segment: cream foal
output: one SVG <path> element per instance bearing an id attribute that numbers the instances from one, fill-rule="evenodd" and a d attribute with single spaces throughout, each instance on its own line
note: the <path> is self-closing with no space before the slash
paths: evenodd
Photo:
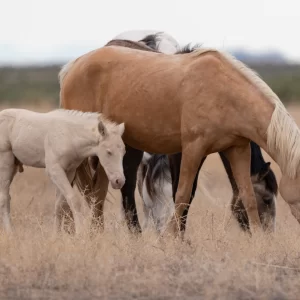
<path id="1" fill-rule="evenodd" d="M 97 156 L 101 163 L 113 188 L 119 189 L 125 184 L 125 178 L 123 172 L 123 157 L 125 153 L 125 148 L 122 138 L 125 128 L 124 123 L 118 125 L 105 119 L 102 115 L 95 113 L 86 113 L 75 111 L 59 109 L 46 113 L 39 113 L 21 109 L 7 109 L 0 112 L 0 214 L 6 232 L 11 232 L 10 207 L 10 198 L 9 191 L 11 183 L 18 167 L 21 172 L 23 165 L 39 168 L 46 168 L 47 173 L 56 187 L 56 228 L 60 229 L 61 221 L 58 210 L 65 201 L 70 205 L 74 216 L 76 232 L 80 231 L 82 223 L 81 202 L 77 197 L 71 185 L 77 168 L 86 157 Z"/>

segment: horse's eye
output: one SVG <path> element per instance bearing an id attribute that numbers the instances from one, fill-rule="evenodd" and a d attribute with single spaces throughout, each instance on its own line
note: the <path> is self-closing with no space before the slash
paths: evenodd
<path id="1" fill-rule="evenodd" d="M 263 202 L 267 205 L 268 205 L 272 204 L 273 200 L 273 198 L 263 198 Z"/>
<path id="2" fill-rule="evenodd" d="M 107 153 L 110 157 L 112 154 L 111 150 L 107 150 Z"/>

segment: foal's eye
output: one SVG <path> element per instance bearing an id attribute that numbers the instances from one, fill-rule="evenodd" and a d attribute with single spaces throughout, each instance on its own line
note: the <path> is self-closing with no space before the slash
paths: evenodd
<path id="1" fill-rule="evenodd" d="M 112 154 L 111 150 L 107 150 L 107 153 L 110 157 Z"/>

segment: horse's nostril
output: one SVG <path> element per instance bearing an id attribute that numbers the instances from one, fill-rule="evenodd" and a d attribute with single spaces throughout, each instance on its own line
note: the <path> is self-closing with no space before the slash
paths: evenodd
<path id="1" fill-rule="evenodd" d="M 117 184 L 119 184 L 119 180 L 117 178 L 116 183 Z"/>

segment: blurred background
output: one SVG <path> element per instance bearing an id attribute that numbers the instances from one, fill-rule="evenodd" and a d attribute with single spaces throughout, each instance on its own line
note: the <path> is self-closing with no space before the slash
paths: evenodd
<path id="1" fill-rule="evenodd" d="M 279 96 L 285 104 L 297 104 L 300 100 L 300 43 L 298 39 L 298 31 L 300 27 L 300 3 L 296 0 L 287 0 L 283 1 L 265 0 L 240 1 L 230 0 L 224 1 L 178 0 L 153 0 L 149 1 L 133 0 L 122 1 L 112 0 L 108 1 L 28 0 L 0 0 L 1 13 L 0 24 L 0 107 L 15 107 L 24 105 L 54 107 L 58 105 L 59 95 L 58 73 L 61 66 L 69 60 L 102 46 L 114 37 L 124 31 L 138 29 L 153 29 L 169 33 L 182 45 L 189 43 L 200 43 L 205 47 L 213 47 L 229 51 L 260 74 L 263 78 Z"/>

